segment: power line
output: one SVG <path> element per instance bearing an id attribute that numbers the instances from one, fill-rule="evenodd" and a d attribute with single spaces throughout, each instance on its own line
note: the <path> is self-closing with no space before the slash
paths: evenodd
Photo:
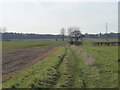
<path id="1" fill-rule="evenodd" d="M 108 32 L 108 23 L 106 21 L 106 35 Z"/>

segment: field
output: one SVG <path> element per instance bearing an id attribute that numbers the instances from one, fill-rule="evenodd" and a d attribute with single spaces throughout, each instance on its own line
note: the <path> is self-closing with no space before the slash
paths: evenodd
<path id="1" fill-rule="evenodd" d="M 16 41 L 12 42 L 12 41 L 10 42 L 3 42 L 2 53 L 3 53 L 2 57 L 3 55 L 2 59 L 4 60 L 2 60 L 3 74 L 2 72 L 3 76 L 3 81 L 7 80 L 8 79 L 20 70 L 21 70 L 29 66 L 30 66 L 38 61 L 43 59 L 44 58 L 48 56 L 50 56 L 51 52 L 54 52 L 56 49 L 54 47 L 60 46 L 62 42 L 54 42 L 50 41 L 52 42 L 41 41 L 37 42 L 38 41 L 20 42 Z"/>
<path id="2" fill-rule="evenodd" d="M 2 62 L 3 68 L 3 88 L 118 88 L 118 46 L 93 46 L 91 41 L 85 41 L 83 45 L 81 46 L 69 45 L 65 42 L 59 41 L 43 41 L 15 42 L 17 41 L 11 42 L 3 42 L 3 64 Z"/>

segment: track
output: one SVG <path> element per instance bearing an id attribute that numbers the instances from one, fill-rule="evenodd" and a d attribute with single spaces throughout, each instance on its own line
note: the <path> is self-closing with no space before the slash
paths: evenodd
<path id="1" fill-rule="evenodd" d="M 99 74 L 97 68 L 95 68 L 95 59 L 93 62 L 93 58 L 84 51 L 83 50 L 75 46 L 70 46 L 67 51 L 67 54 L 59 67 L 58 66 L 57 72 L 59 72 L 59 76 L 57 81 L 55 85 L 54 84 L 52 88 L 88 88 L 90 87 L 89 82 L 91 82 L 91 86 L 92 84 L 95 88 L 94 82 L 95 83 L 96 78 L 99 78 Z M 95 79 L 93 78 L 93 81 L 91 81 L 91 77 L 96 77 L 95 78 Z M 88 56 L 90 57 L 86 57 L 86 55 Z M 94 75 L 91 74 L 94 73 Z M 87 74 L 89 73 L 90 75 Z M 82 50 L 82 52 L 80 51 Z"/>

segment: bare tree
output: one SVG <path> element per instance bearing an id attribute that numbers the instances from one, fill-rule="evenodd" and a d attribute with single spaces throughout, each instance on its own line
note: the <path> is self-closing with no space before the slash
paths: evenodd
<path id="1" fill-rule="evenodd" d="M 62 41 L 64 41 L 65 31 L 65 29 L 63 27 L 61 30 Z"/>
<path id="2" fill-rule="evenodd" d="M 71 27 L 69 28 L 68 29 L 68 36 L 71 42 L 72 41 L 73 41 L 72 35 L 72 31 L 73 31 Z"/>
<path id="3" fill-rule="evenodd" d="M 76 30 L 72 32 L 73 38 L 76 40 L 74 41 L 78 41 L 82 34 L 81 33 L 79 30 Z"/>
<path id="4" fill-rule="evenodd" d="M 82 35 L 79 27 L 70 27 L 68 30 L 70 39 L 72 40 L 75 39 L 75 41 L 79 41 L 78 40 L 83 38 L 85 36 Z"/>

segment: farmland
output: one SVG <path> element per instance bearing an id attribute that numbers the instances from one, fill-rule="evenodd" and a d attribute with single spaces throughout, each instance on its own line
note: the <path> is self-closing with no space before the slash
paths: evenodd
<path id="1" fill-rule="evenodd" d="M 3 76 L 3 80 L 4 82 L 6 78 L 7 79 L 11 78 L 11 76 L 20 70 L 24 69 L 25 68 L 30 66 L 43 58 L 44 58 L 50 55 L 52 51 L 53 53 L 56 49 L 54 47 L 60 46 L 62 42 L 57 42 L 59 43 L 53 42 L 47 42 L 43 41 L 39 42 L 35 41 L 27 42 L 21 42 L 15 41 L 13 42 L 3 42 L 3 46 L 2 50 L 3 56 L 2 60 L 3 74 L 2 72 Z"/>
<path id="2" fill-rule="evenodd" d="M 65 42 L 59 41 L 31 41 L 23 42 L 11 41 L 7 42 L 3 42 L 3 72 L 3 88 L 118 88 L 118 46 L 93 46 L 91 41 L 84 41 L 83 45 L 81 46 L 69 45 Z"/>

